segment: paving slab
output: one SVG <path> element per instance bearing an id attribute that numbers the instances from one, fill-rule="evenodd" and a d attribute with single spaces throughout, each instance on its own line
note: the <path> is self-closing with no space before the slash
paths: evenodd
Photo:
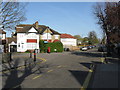
<path id="1" fill-rule="evenodd" d="M 118 88 L 119 84 L 118 86 L 119 76 L 119 69 L 118 68 L 119 64 L 98 64 L 96 68 L 93 80 L 93 83 L 92 88 Z"/>

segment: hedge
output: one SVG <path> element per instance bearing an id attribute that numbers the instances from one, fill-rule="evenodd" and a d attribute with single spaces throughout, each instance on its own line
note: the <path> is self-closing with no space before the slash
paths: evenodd
<path id="1" fill-rule="evenodd" d="M 45 44 L 45 48 L 44 52 L 47 52 L 48 47 L 50 47 L 50 52 L 59 52 L 63 52 L 63 44 L 60 42 L 52 42 L 54 43 L 49 43 Z M 56 51 L 55 50 L 56 48 Z"/>
<path id="2" fill-rule="evenodd" d="M 40 50 L 40 52 L 44 52 L 45 45 L 43 40 L 40 40 L 39 44 Z"/>

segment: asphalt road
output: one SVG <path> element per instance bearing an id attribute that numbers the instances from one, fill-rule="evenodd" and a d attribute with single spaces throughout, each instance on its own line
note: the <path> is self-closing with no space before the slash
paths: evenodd
<path id="1" fill-rule="evenodd" d="M 22 67 L 19 69 L 15 69 L 11 71 L 4 73 L 2 73 L 2 76 L 3 88 L 81 88 L 83 85 L 89 72 L 90 66 L 92 62 L 100 62 L 101 54 L 102 53 L 97 52 L 96 48 L 88 51 L 76 51 L 72 52 L 54 53 L 46 54 L 48 53 L 41 53 L 37 54 L 37 58 L 43 60 L 43 62 L 26 66 L 27 67 Z M 18 56 L 19 58 L 19 55 L 16 55 L 16 57 Z M 23 55 L 27 55 L 29 54 L 25 54 Z M 21 57 L 22 59 L 22 56 Z"/>

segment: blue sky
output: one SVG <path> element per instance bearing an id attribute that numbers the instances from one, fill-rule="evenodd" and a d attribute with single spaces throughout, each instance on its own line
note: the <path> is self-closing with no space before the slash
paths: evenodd
<path id="1" fill-rule="evenodd" d="M 40 25 L 44 25 L 48 26 L 53 29 L 61 33 L 67 33 L 73 35 L 81 35 L 83 37 L 87 36 L 89 32 L 93 30 L 97 33 L 98 37 L 101 37 L 101 31 L 99 27 L 96 23 L 97 21 L 93 13 L 93 5 L 97 4 L 94 2 L 29 2 L 26 8 L 26 14 L 27 20 L 21 23 L 24 24 L 32 24 L 36 21 L 40 21 L 39 22 Z"/>

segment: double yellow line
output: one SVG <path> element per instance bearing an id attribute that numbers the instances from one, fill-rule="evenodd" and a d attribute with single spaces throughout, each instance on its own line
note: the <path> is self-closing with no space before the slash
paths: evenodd
<path id="1" fill-rule="evenodd" d="M 35 76 L 33 79 L 32 77 L 33 80 L 38 78 L 42 77 L 42 75 L 39 75 Z M 48 70 L 47 73 L 49 73 L 55 70 L 52 69 L 50 70 Z M 58 66 L 56 67 L 58 68 L 63 67 L 60 65 Z M 47 61 L 45 60 L 44 58 L 43 62 Z"/>
<path id="2" fill-rule="evenodd" d="M 38 64 L 46 62 L 46 59 L 38 57 L 36 58 L 42 60 L 42 62 L 35 63 Z M 29 67 L 27 66 L 24 65 L 20 66 L 16 68 L 17 70 L 22 69 L 26 67 Z M 8 73 L 9 71 L 13 71 L 11 70 L 7 70 L 5 71 L 1 71 L 0 74 L 4 73 Z M 31 65 L 35 64 L 33 63 L 31 64 L 29 65 Z M 14 69 L 13 68 L 13 70 L 14 70 Z"/>
<path id="3" fill-rule="evenodd" d="M 81 88 L 79 89 L 82 90 L 86 90 L 90 82 L 90 80 L 92 76 L 93 70 L 95 67 L 94 65 L 92 68 L 90 68 L 87 76 Z"/>

